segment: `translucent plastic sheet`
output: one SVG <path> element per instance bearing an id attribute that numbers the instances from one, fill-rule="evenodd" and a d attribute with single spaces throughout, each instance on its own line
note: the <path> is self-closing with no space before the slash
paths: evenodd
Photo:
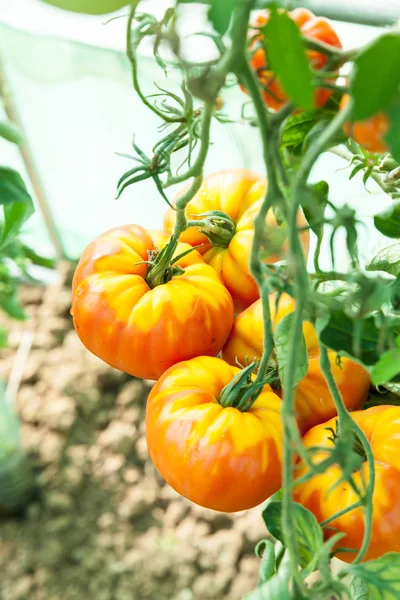
<path id="1" fill-rule="evenodd" d="M 119 200 L 115 201 L 116 185 L 119 178 L 131 165 L 129 160 L 116 156 L 116 152 L 130 153 L 133 133 L 138 146 L 148 154 L 157 139 L 157 119 L 141 103 L 132 90 L 128 61 L 122 53 L 58 39 L 23 33 L 0 24 L 0 51 L 7 78 L 59 231 L 66 251 L 72 257 L 76 257 L 91 238 L 109 227 L 125 222 L 138 222 L 153 229 L 161 226 L 164 203 L 151 180 L 142 182 L 127 189 Z M 330 185 L 332 201 L 338 205 L 346 202 L 353 206 L 361 206 L 365 226 L 361 228 L 361 254 L 369 258 L 375 249 L 391 242 L 377 237 L 373 229 L 371 216 L 390 202 L 371 181 L 366 185 L 372 193 L 365 191 L 358 176 L 349 182 L 349 170 L 338 170 L 346 166 L 341 159 L 327 154 L 320 159 L 312 174 L 313 180 L 326 179 Z M 239 123 L 223 125 L 215 121 L 212 130 L 212 144 L 206 166 L 206 172 L 235 167 L 245 167 L 264 172 L 257 129 Z M 166 80 L 152 59 L 143 57 L 140 62 L 141 79 L 146 93 L 155 93 L 154 81 L 179 94 L 179 77 L 172 69 Z M 41 252 L 52 251 L 43 221 L 39 214 L 29 222 L 29 239 Z M 245 95 L 236 87 L 224 91 L 225 108 L 229 114 L 238 117 Z M 17 150 L 2 142 L 0 146 L 1 161 L 21 169 Z M 323 261 L 329 265 L 329 256 L 325 250 Z M 177 190 L 171 189 L 167 192 L 172 199 Z M 338 265 L 346 258 L 340 255 Z"/>

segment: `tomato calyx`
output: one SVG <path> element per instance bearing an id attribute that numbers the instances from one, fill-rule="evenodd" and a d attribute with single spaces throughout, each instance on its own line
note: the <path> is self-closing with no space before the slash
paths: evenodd
<path id="1" fill-rule="evenodd" d="M 168 244 L 160 250 L 158 249 L 148 251 L 148 259 L 149 268 L 145 280 L 151 289 L 160 285 L 168 283 L 174 276 L 181 275 L 185 272 L 183 268 L 176 264 L 183 257 L 197 248 L 193 247 L 172 258 L 178 243 L 176 239 L 172 236 Z"/>
<path id="2" fill-rule="evenodd" d="M 254 360 L 235 375 L 229 383 L 222 390 L 218 402 L 224 408 L 231 407 L 236 408 L 242 412 L 248 411 L 252 406 L 260 394 L 264 386 L 269 383 L 275 378 L 274 375 L 266 378 L 263 381 L 255 382 L 252 377 L 259 364 L 259 361 Z"/>
<path id="3" fill-rule="evenodd" d="M 236 232 L 236 227 L 234 222 L 229 215 L 222 211 L 214 210 L 197 215 L 198 217 L 202 217 L 201 222 L 200 232 L 206 235 L 212 245 L 216 247 L 227 248 L 229 245 Z"/>
<path id="4" fill-rule="evenodd" d="M 334 444 L 337 457 L 337 462 L 342 463 L 343 468 L 350 467 L 350 471 L 353 472 L 359 470 L 362 464 L 367 461 L 367 456 L 363 445 L 357 433 L 351 429 L 346 428 L 346 431 L 342 430 L 339 430 L 339 423 L 337 419 L 334 427 L 329 427 L 325 429 L 332 434 L 328 439 Z M 342 462 L 341 458 L 341 454 L 344 454 Z M 351 451 L 349 453 L 349 446 L 351 447 Z"/>

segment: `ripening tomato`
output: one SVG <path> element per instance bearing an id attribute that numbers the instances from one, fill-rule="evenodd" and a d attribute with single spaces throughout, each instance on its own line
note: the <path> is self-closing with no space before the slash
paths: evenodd
<path id="1" fill-rule="evenodd" d="M 347 122 L 343 127 L 345 135 L 352 138 L 366 150 L 370 152 L 382 153 L 390 151 L 384 139 L 385 135 L 389 132 L 390 124 L 389 119 L 385 113 L 379 113 L 363 121 L 357 121 L 353 123 Z M 347 104 L 349 100 L 349 96 L 346 93 L 342 98 L 340 106 L 342 110 Z"/>
<path id="2" fill-rule="evenodd" d="M 311 427 L 336 415 L 336 410 L 334 402 L 319 366 L 319 352 L 318 339 L 314 328 L 311 323 L 304 321 L 303 328 L 308 354 L 308 373 L 298 385 L 295 392 L 295 400 L 296 418 L 300 429 L 303 433 Z M 235 319 L 231 334 L 222 352 L 222 356 L 229 364 L 246 363 L 246 357 L 250 360 L 261 358 L 263 343 L 263 322 L 261 301 L 258 300 Z M 341 357 L 339 365 L 337 359 L 337 355 L 333 350 L 328 350 L 333 375 L 341 393 L 345 404 L 349 410 L 356 410 L 362 406 L 367 396 L 370 383 L 369 374 L 363 367 L 346 357 Z M 277 313 L 275 305 L 275 295 L 270 295 L 270 309 L 274 329 L 286 315 L 294 311 L 295 305 L 294 300 L 287 294 L 283 294 L 280 299 Z"/>
<path id="3" fill-rule="evenodd" d="M 42 0 L 45 2 L 55 7 L 74 12 L 99 15 L 106 14 L 116 11 L 129 4 L 128 0 Z"/>
<path id="4" fill-rule="evenodd" d="M 205 178 L 200 190 L 189 203 L 186 209 L 187 219 L 204 219 L 203 214 L 212 211 L 222 212 L 230 218 L 230 234 L 226 239 L 227 229 L 222 228 L 223 241 L 214 240 L 214 246 L 200 228 L 191 227 L 181 234 L 180 240 L 194 246 L 202 245 L 198 248 L 204 260 L 221 274 L 225 285 L 232 295 L 237 311 L 243 310 L 259 297 L 258 289 L 249 269 L 249 262 L 254 229 L 254 219 L 258 212 L 267 187 L 267 180 L 257 173 L 244 169 L 232 169 L 213 174 Z M 278 226 L 272 210 L 269 210 L 266 221 L 266 243 L 264 249 L 266 255 L 265 262 L 272 263 L 284 258 L 286 233 L 285 226 Z M 164 227 L 168 233 L 172 233 L 176 212 L 169 208 L 165 216 Z M 308 254 L 309 242 L 309 231 L 304 231 L 301 235 L 304 250 Z M 298 220 L 299 228 L 307 225 L 303 214 L 299 212 Z"/>
<path id="5" fill-rule="evenodd" d="M 219 402 L 223 388 L 230 383 L 239 370 L 220 359 L 200 356 L 173 366 L 160 378 L 153 388 L 148 399 L 146 411 L 146 431 L 148 448 L 152 460 L 163 477 L 177 492 L 203 507 L 225 512 L 236 512 L 256 506 L 281 488 L 282 442 L 282 432 L 280 416 L 281 399 L 266 385 L 251 408 L 245 412 L 233 407 L 223 407 Z"/>
<path id="6" fill-rule="evenodd" d="M 229 293 L 223 285 L 217 273 L 205 263 L 195 250 L 177 261 L 177 265 L 184 269 L 183 273 L 175 272 L 167 282 L 151 288 L 147 280 L 149 253 L 157 253 L 157 245 L 165 245 L 167 238 L 162 234 L 150 234 L 139 225 L 125 225 L 110 230 L 95 239 L 85 250 L 77 267 L 73 281 L 72 313 L 76 330 L 81 340 L 89 350 L 112 366 L 136 377 L 156 379 L 173 364 L 200 354 L 216 356 L 229 335 L 233 319 L 233 303 Z M 185 244 L 178 244 L 175 256 L 191 247 Z M 157 238 L 154 245 L 152 238 Z"/>
<path id="7" fill-rule="evenodd" d="M 375 463 L 375 485 L 373 495 L 373 515 L 371 540 L 364 560 L 376 559 L 388 552 L 400 552 L 400 407 L 383 405 L 352 413 L 354 419 L 363 431 L 370 443 Z M 348 482 L 344 481 L 337 485 L 342 473 L 340 465 L 332 465 L 323 474 L 315 476 L 294 488 L 294 499 L 313 512 L 319 522 L 331 517 L 337 512 L 356 502 L 359 498 Z M 329 522 L 324 532 L 328 538 L 338 531 L 346 534 L 339 542 L 339 546 L 359 550 L 361 545 L 364 533 L 363 508 L 357 508 Z M 304 436 L 303 441 L 306 448 L 316 447 L 329 448 L 333 443 L 329 438 L 333 436 L 326 428 L 330 427 L 335 430 L 335 418 L 314 427 Z M 359 489 L 363 489 L 363 479 L 367 485 L 369 478 L 368 464 L 364 461 L 361 466 L 353 475 L 354 481 Z M 344 552 L 336 555 L 343 561 L 352 562 L 356 554 Z M 313 462 L 318 463 L 326 458 L 326 453 L 322 450 L 313 454 Z M 306 473 L 307 467 L 300 464 L 295 476 L 300 477 Z"/>
<path id="8" fill-rule="evenodd" d="M 249 48 L 252 55 L 251 64 L 264 88 L 263 96 L 265 102 L 270 108 L 277 110 L 289 100 L 279 81 L 272 71 L 268 68 L 262 34 L 255 37 L 256 30 L 251 30 L 252 37 Z M 297 8 L 287 14 L 298 26 L 303 36 L 319 41 L 340 49 L 342 46 L 339 38 L 328 20 L 322 17 L 316 17 L 310 10 L 303 8 Z M 327 64 L 327 55 L 313 50 L 307 50 L 308 59 L 314 69 L 319 70 Z M 332 94 L 332 90 L 318 87 L 315 91 L 315 108 L 320 108 L 326 103 Z M 258 15 L 252 27 L 260 28 L 269 21 L 269 10 L 264 10 Z"/>

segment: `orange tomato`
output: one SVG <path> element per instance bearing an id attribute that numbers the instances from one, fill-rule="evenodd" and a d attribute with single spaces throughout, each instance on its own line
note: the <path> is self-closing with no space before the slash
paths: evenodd
<path id="1" fill-rule="evenodd" d="M 303 328 L 308 354 L 308 373 L 298 385 L 295 392 L 295 402 L 296 418 L 300 429 L 303 433 L 311 427 L 336 415 L 336 410 L 334 402 L 319 366 L 319 349 L 317 336 L 314 328 L 311 323 L 304 321 Z M 261 301 L 258 300 L 235 319 L 231 334 L 222 352 L 222 356 L 229 364 L 246 363 L 246 359 L 252 360 L 261 358 L 263 343 L 263 322 Z M 341 357 L 339 366 L 336 352 L 328 350 L 333 375 L 346 405 L 349 410 L 354 410 L 359 408 L 363 405 L 368 393 L 370 382 L 369 374 L 363 367 L 346 357 Z M 286 315 L 294 311 L 295 305 L 294 300 L 287 294 L 283 294 L 280 299 L 277 313 L 275 305 L 275 295 L 270 295 L 270 309 L 274 329 Z"/>
<path id="2" fill-rule="evenodd" d="M 214 247 L 205 234 L 200 231 L 201 228 L 191 227 L 181 234 L 180 240 L 194 246 L 201 245 L 198 249 L 206 263 L 210 265 L 221 274 L 224 284 L 231 293 L 237 311 L 243 310 L 259 297 L 258 289 L 249 269 L 250 252 L 254 234 L 254 219 L 258 212 L 268 184 L 264 177 L 246 169 L 232 169 L 213 174 L 205 178 L 200 190 L 189 203 L 186 209 L 186 216 L 190 219 L 201 219 L 201 214 L 211 211 L 220 211 L 228 215 L 233 221 L 235 230 L 230 241 L 226 242 L 226 247 Z M 266 221 L 266 233 L 270 242 L 264 249 L 268 255 L 264 262 L 272 263 L 282 259 L 285 252 L 285 229 L 278 226 L 272 210 L 269 210 Z M 164 227 L 168 233 L 172 233 L 176 212 L 169 208 L 165 216 Z M 304 250 L 308 253 L 309 241 L 309 231 L 304 231 L 301 235 Z M 299 228 L 307 225 L 303 214 L 299 212 L 298 220 Z"/>
<path id="3" fill-rule="evenodd" d="M 375 464 L 375 484 L 373 496 L 373 515 L 371 540 L 364 560 L 376 559 L 386 553 L 400 550 L 400 406 L 378 406 L 362 411 L 353 412 L 352 416 L 363 431 L 370 442 Z M 335 487 L 342 473 L 339 465 L 333 465 L 324 472 L 295 487 L 294 492 L 294 499 L 313 512 L 319 523 L 357 501 L 358 497 L 348 482 L 344 481 Z M 330 537 L 336 530 L 346 535 L 339 542 L 340 547 L 359 549 L 364 535 L 363 508 L 357 508 L 331 521 L 325 530 L 326 537 Z M 306 448 L 318 447 L 329 448 L 333 442 L 329 440 L 331 433 L 325 429 L 329 427 L 335 428 L 335 418 L 314 427 L 304 436 L 303 441 Z M 369 479 L 369 470 L 365 461 L 353 475 L 354 481 L 359 489 L 363 489 L 363 479 L 367 483 Z M 336 555 L 343 561 L 352 562 L 357 554 L 344 552 Z M 320 450 L 313 454 L 313 462 L 318 463 L 326 458 L 326 452 Z M 300 477 L 306 473 L 307 469 L 301 462 L 295 476 Z"/>
<path id="4" fill-rule="evenodd" d="M 282 434 L 280 415 L 281 399 L 266 385 L 251 408 L 246 413 L 232 407 L 224 407 L 219 404 L 219 398 L 223 389 L 240 370 L 219 359 L 201 356 L 173 366 L 160 378 L 153 388 L 148 399 L 146 413 L 146 431 L 148 448 L 152 460 L 163 477 L 177 492 L 201 506 L 223 512 L 236 512 L 256 506 L 281 488 Z"/>
<path id="5" fill-rule="evenodd" d="M 183 274 L 175 274 L 170 281 L 151 289 L 146 280 L 148 269 L 149 252 L 155 252 L 158 245 L 164 246 L 168 238 L 162 234 L 153 232 L 152 236 L 139 225 L 125 225 L 110 230 L 98 237 L 86 248 L 77 267 L 73 281 L 72 313 L 76 330 L 81 340 L 90 351 L 112 366 L 136 377 L 156 379 L 173 364 L 200 354 L 215 356 L 221 349 L 229 334 L 233 319 L 233 303 L 229 293 L 223 285 L 217 273 L 205 263 L 195 249 L 176 263 L 185 270 Z M 191 246 L 179 243 L 175 256 Z M 156 237 L 156 247 L 152 241 Z"/>
<path id="6" fill-rule="evenodd" d="M 250 52 L 252 52 L 251 64 L 264 88 L 263 94 L 265 103 L 272 109 L 277 110 L 289 100 L 278 79 L 268 67 L 266 54 L 263 45 L 255 49 L 263 40 L 262 34 L 253 37 L 256 31 L 252 29 L 252 40 L 250 44 Z M 340 40 L 329 21 L 321 17 L 316 17 L 310 10 L 303 8 L 297 8 L 287 14 L 298 26 L 303 36 L 315 40 L 320 41 L 338 48 L 342 47 Z M 312 50 L 307 50 L 307 56 L 314 69 L 320 70 L 327 64 L 327 55 Z M 315 108 L 320 108 L 326 103 L 332 94 L 332 90 L 318 87 L 315 91 Z M 263 10 L 252 25 L 258 28 L 264 26 L 269 20 L 269 10 Z"/>
<path id="7" fill-rule="evenodd" d="M 390 151 L 384 139 L 384 137 L 389 130 L 390 126 L 389 120 L 386 114 L 382 113 L 379 113 L 363 121 L 357 121 L 353 123 L 347 122 L 343 128 L 344 132 L 347 137 L 351 137 L 366 150 L 370 152 L 384 153 Z M 347 104 L 349 100 L 349 97 L 346 93 L 342 98 L 340 106 L 342 110 Z"/>

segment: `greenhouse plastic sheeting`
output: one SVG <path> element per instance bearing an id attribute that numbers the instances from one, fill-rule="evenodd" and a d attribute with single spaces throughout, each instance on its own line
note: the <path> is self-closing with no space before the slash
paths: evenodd
<path id="1" fill-rule="evenodd" d="M 124 54 L 69 41 L 24 33 L 0 24 L 0 50 L 6 77 L 33 153 L 34 160 L 66 251 L 70 257 L 77 257 L 89 240 L 106 229 L 125 222 L 137 222 L 152 228 L 160 228 L 165 204 L 152 181 L 141 182 L 130 187 L 116 201 L 116 184 L 121 175 L 133 165 L 129 159 L 119 157 L 116 153 L 133 153 L 131 145 L 133 133 L 137 145 L 149 155 L 154 144 L 159 138 L 157 118 L 143 105 L 132 89 L 130 66 Z M 367 185 L 372 193 L 365 192 L 359 176 L 348 182 L 349 170 L 340 170 L 347 165 L 334 155 L 325 155 L 319 161 L 312 174 L 314 180 L 326 179 L 330 185 L 332 201 L 337 204 L 363 205 L 364 226 L 360 228 L 362 254 L 368 259 L 375 249 L 385 244 L 385 240 L 376 236 L 370 217 L 390 202 L 371 180 Z M 224 124 L 214 121 L 212 131 L 212 143 L 206 165 L 206 173 L 225 168 L 245 167 L 264 172 L 258 130 L 242 123 Z M 176 93 L 180 93 L 179 73 L 172 68 L 166 78 L 152 59 L 144 57 L 139 60 L 141 82 L 146 93 L 156 93 L 154 81 Z M 38 213 L 29 223 L 27 234 L 32 244 L 41 252 L 52 252 L 45 225 Z M 238 117 L 245 97 L 237 87 L 225 89 L 223 94 L 226 112 Z M 24 172 L 17 149 L 1 141 L 2 161 Z M 171 200 L 178 190 L 171 187 L 168 191 Z M 329 256 L 325 251 L 324 261 L 329 265 Z"/>

